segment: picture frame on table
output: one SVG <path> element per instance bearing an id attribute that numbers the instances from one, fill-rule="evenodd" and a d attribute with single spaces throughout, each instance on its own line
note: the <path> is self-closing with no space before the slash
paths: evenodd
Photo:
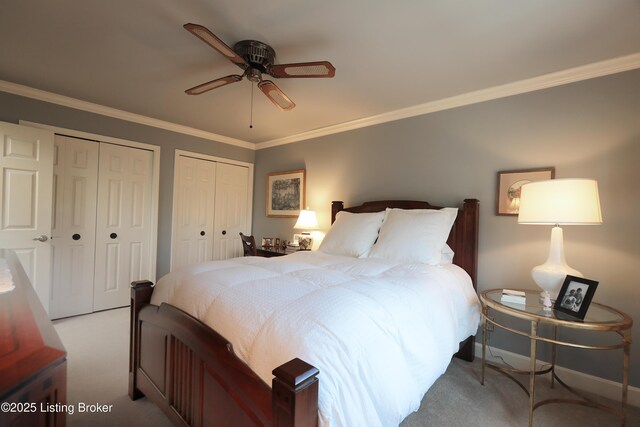
<path id="1" fill-rule="evenodd" d="M 496 215 L 517 216 L 519 212 L 520 191 L 522 185 L 531 182 L 547 180 L 555 178 L 555 167 L 541 167 L 543 168 L 498 171 L 497 182 L 496 207 Z"/>
<path id="2" fill-rule="evenodd" d="M 300 212 L 304 208 L 306 200 L 306 170 L 293 170 L 295 171 L 270 173 L 267 175 L 266 208 L 266 213 L 267 217 L 298 217 Z"/>
<path id="3" fill-rule="evenodd" d="M 580 319 L 584 319 L 596 289 L 599 282 L 593 280 L 575 276 L 567 275 L 564 281 L 554 305 L 554 310 L 576 317 Z"/>
<path id="4" fill-rule="evenodd" d="M 273 245 L 273 238 L 271 238 L 263 237 L 261 240 L 261 246 L 264 247 L 272 247 Z"/>
<path id="5" fill-rule="evenodd" d="M 300 250 L 310 250 L 313 246 L 313 238 L 310 234 L 306 233 L 297 233 L 293 235 L 293 239 L 290 245 L 296 247 Z"/>

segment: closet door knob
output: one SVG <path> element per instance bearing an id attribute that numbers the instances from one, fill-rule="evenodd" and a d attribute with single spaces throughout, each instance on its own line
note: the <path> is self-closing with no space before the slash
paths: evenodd
<path id="1" fill-rule="evenodd" d="M 205 236 L 206 232 L 205 234 L 205 231 L 201 231 L 200 234 L 201 236 Z"/>
<path id="2" fill-rule="evenodd" d="M 76 241 L 81 239 L 81 235 L 76 233 L 77 234 L 73 234 L 72 237 L 73 240 L 77 240 Z"/>
<path id="3" fill-rule="evenodd" d="M 115 239 L 117 238 L 117 234 L 115 233 L 111 233 L 110 236 L 111 239 Z"/>
<path id="4" fill-rule="evenodd" d="M 226 235 L 227 231 L 226 233 L 226 230 L 223 230 L 222 233 L 222 235 Z"/>

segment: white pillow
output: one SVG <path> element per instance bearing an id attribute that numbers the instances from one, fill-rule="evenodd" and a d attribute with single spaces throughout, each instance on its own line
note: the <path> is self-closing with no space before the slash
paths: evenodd
<path id="1" fill-rule="evenodd" d="M 354 257 L 360 257 L 366 254 L 371 248 L 378 236 L 378 232 L 385 216 L 385 212 L 367 213 L 353 213 L 342 211 L 336 215 L 336 219 L 331 228 L 326 235 L 319 246 L 318 251 L 330 254 Z"/>
<path id="2" fill-rule="evenodd" d="M 451 247 L 447 244 L 445 244 L 442 250 L 441 255 L 440 264 L 452 264 L 455 254 Z"/>
<path id="3" fill-rule="evenodd" d="M 387 209 L 384 221 L 377 241 L 372 248 L 368 256 L 372 258 L 381 258 L 410 263 L 420 262 L 435 265 L 440 264 L 442 257 L 442 252 L 457 214 L 457 208 L 444 208 L 440 210 L 423 209 L 415 210 Z"/>

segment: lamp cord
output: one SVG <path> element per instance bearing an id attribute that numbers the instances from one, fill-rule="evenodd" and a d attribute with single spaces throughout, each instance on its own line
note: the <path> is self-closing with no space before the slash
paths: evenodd
<path id="1" fill-rule="evenodd" d="M 486 342 L 489 353 L 492 358 L 496 360 L 500 360 L 503 364 L 510 368 L 514 370 L 519 370 L 519 369 L 508 363 L 502 356 L 493 354 L 492 349 L 493 348 L 489 345 L 491 336 L 491 332 L 487 330 L 487 337 Z M 543 370 L 551 366 L 549 363 L 545 363 L 538 360 L 536 361 L 541 363 L 539 364 L 541 365 L 540 370 Z"/>

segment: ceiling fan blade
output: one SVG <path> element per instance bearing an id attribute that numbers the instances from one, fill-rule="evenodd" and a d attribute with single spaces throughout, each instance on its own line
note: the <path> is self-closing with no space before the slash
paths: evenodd
<path id="1" fill-rule="evenodd" d="M 277 78 L 331 78 L 335 76 L 335 68 L 329 61 L 319 61 L 315 62 L 294 63 L 273 65 L 268 71 L 269 74 Z"/>
<path id="2" fill-rule="evenodd" d="M 211 90 L 233 83 L 238 82 L 242 80 L 242 76 L 236 75 L 230 75 L 225 77 L 220 78 L 207 82 L 186 90 L 185 93 L 191 95 L 198 95 Z"/>
<path id="3" fill-rule="evenodd" d="M 246 69 L 248 65 L 245 60 L 232 49 L 210 31 L 205 27 L 197 24 L 187 23 L 183 27 L 197 37 L 212 47 L 242 69 Z"/>
<path id="4" fill-rule="evenodd" d="M 294 108 L 296 104 L 286 95 L 272 82 L 268 80 L 264 80 L 257 85 L 263 93 L 279 108 L 284 111 L 288 111 Z"/>

